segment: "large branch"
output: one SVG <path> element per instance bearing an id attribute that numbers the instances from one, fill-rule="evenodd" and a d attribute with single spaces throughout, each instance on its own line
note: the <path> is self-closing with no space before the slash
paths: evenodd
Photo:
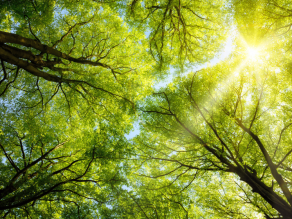
<path id="1" fill-rule="evenodd" d="M 32 65 L 32 64 L 25 61 L 16 57 L 9 52 L 0 47 L 0 58 L 9 63 L 20 67 L 21 68 L 34 75 L 45 79 L 48 81 L 56 82 L 60 83 L 63 82 L 61 78 L 57 76 L 49 74 L 45 72 L 39 70 Z"/>
<path id="2" fill-rule="evenodd" d="M 7 186 L 3 189 L 0 190 L 0 199 L 1 199 L 12 192 L 16 190 L 13 185 L 22 174 L 23 174 L 30 168 L 42 160 L 52 152 L 65 144 L 68 141 L 61 143 L 52 148 L 40 157 L 22 169 L 18 171 L 10 181 Z"/>
<path id="3" fill-rule="evenodd" d="M 272 162 L 272 160 L 264 146 L 258 137 L 258 136 L 253 133 L 249 128 L 245 127 L 241 121 L 242 120 L 236 119 L 237 124 L 254 139 L 259 147 L 267 162 L 273 176 L 276 180 L 282 190 L 284 194 L 291 206 L 292 206 L 292 197 L 291 192 L 290 192 L 286 183 L 283 179 L 281 175 L 279 174 L 277 170 L 277 166 Z"/>
<path id="4" fill-rule="evenodd" d="M 28 51 L 24 50 L 8 45 L 4 44 L 0 44 L 0 47 L 13 55 L 19 58 L 27 59 L 31 61 L 37 61 L 41 59 L 41 56 L 34 55 L 31 51 Z"/>
<path id="5" fill-rule="evenodd" d="M 247 170 L 243 169 L 240 165 L 236 166 L 235 166 L 229 162 L 230 161 L 220 154 L 220 156 L 218 153 L 215 149 L 209 146 L 205 143 L 204 146 L 207 150 L 217 157 L 221 162 L 227 165 L 229 169 L 228 171 L 232 172 L 238 175 L 241 179 L 241 180 L 245 182 L 251 186 L 254 192 L 256 192 L 262 196 L 269 204 L 278 211 L 284 216 L 286 216 L 283 218 L 291 218 L 292 212 L 291 206 L 289 206 L 285 200 L 278 195 L 269 187 L 254 175 L 252 174 Z M 191 131 L 176 117 L 176 119 L 184 129 L 197 139 L 203 143 L 203 140 L 198 136 Z"/>
<path id="6" fill-rule="evenodd" d="M 21 201 L 17 203 L 10 205 L 5 205 L 7 206 L 0 205 L 0 210 L 3 210 L 17 208 L 25 205 L 33 201 L 35 201 L 50 193 L 55 191 L 55 189 L 62 185 L 80 180 L 81 178 L 85 176 L 89 169 L 94 159 L 95 159 L 94 154 L 94 149 L 92 158 L 89 162 L 84 172 L 80 175 L 74 178 L 64 181 L 57 183 L 49 188 L 48 189 L 44 189 L 36 194 L 30 197 L 24 197 L 24 200 Z M 65 143 L 65 142 L 58 145 L 49 151 L 55 150 L 58 147 Z M 48 155 L 48 152 L 41 156 L 43 157 Z M 38 160 L 41 159 L 40 157 Z"/>
<path id="7" fill-rule="evenodd" d="M 276 193 L 275 193 L 271 187 L 269 187 L 263 182 L 254 174 L 250 173 L 247 169 L 243 169 L 242 167 L 237 167 L 232 170 L 231 171 L 238 175 L 242 181 L 246 182 L 249 186 L 251 186 L 253 192 L 255 192 L 262 196 L 270 205 L 280 213 L 282 214 L 283 218 L 284 219 L 291 219 L 292 214 L 292 210 L 290 205 L 281 197 Z"/>
<path id="8" fill-rule="evenodd" d="M 34 48 L 42 52 L 42 53 L 46 53 L 51 54 L 57 57 L 65 59 L 69 61 L 70 61 L 82 64 L 86 64 L 94 66 L 100 66 L 108 69 L 112 69 L 108 65 L 98 62 L 99 61 L 95 62 L 89 60 L 85 60 L 82 58 L 74 58 L 53 48 L 43 44 L 35 40 L 28 38 L 23 37 L 16 34 L 9 33 L 1 31 L 0 32 L 0 43 L 11 43 L 20 45 L 31 48 Z"/>
<path id="9" fill-rule="evenodd" d="M 18 58 L 8 51 L 0 47 L 0 58 L 9 63 L 17 66 L 38 77 L 40 77 L 48 81 L 60 83 L 83 83 L 95 89 L 103 91 L 110 94 L 110 95 L 121 98 L 131 103 L 132 106 L 135 107 L 134 106 L 133 102 L 126 98 L 120 95 L 116 94 L 113 93 L 102 88 L 99 88 L 85 81 L 75 80 L 62 78 L 45 72 L 38 69 L 32 64 L 28 62 Z M 96 62 L 86 61 L 88 60 L 83 60 L 75 59 L 80 63 L 93 65 L 102 66 L 111 69 L 113 72 L 112 68 L 104 64 L 96 64 Z M 1 30 L 0 32 L 0 40 L 1 38 Z"/>

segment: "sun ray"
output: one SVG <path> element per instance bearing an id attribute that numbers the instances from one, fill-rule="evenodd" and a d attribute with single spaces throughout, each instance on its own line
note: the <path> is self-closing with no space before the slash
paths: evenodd
<path id="1" fill-rule="evenodd" d="M 241 53 L 242 57 L 241 61 L 239 62 L 237 66 L 236 65 L 231 73 L 223 80 L 219 83 L 214 91 L 212 91 L 212 96 L 217 97 L 215 98 L 209 102 L 209 104 L 218 105 L 224 96 L 225 94 L 225 90 L 228 91 L 228 87 L 233 86 L 232 84 L 235 83 L 240 80 L 244 80 L 244 75 L 243 70 L 248 66 L 259 67 L 263 65 L 267 59 L 267 57 L 271 57 L 267 54 L 267 50 L 271 45 L 271 40 L 265 39 L 267 40 L 263 40 L 261 44 L 257 45 L 249 45 L 241 35 L 237 36 L 239 47 L 241 47 L 243 52 Z M 259 72 L 255 71 L 254 73 L 255 77 L 257 77 Z M 259 64 L 259 66 L 255 65 Z"/>
<path id="2" fill-rule="evenodd" d="M 263 62 L 264 57 L 266 57 L 265 54 L 270 44 L 270 40 L 266 39 L 262 41 L 262 42 L 255 45 L 256 44 L 248 44 L 248 43 L 244 38 L 243 36 L 239 34 L 238 36 L 239 42 L 240 45 L 244 47 L 243 48 L 245 54 L 245 58 L 249 61 L 247 64 L 253 62 Z"/>

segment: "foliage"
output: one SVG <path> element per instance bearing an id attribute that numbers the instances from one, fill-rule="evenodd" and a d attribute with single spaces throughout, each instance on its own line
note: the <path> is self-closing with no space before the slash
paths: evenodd
<path id="1" fill-rule="evenodd" d="M 225 2 L 220 0 L 212 1 L 196 1 L 174 0 L 165 0 L 161 1 L 151 0 L 130 0 L 128 1 L 117 2 L 120 7 L 124 9 L 124 15 L 127 21 L 133 26 L 137 27 L 148 34 L 149 52 L 158 64 L 160 70 L 164 69 L 169 64 L 182 68 L 186 65 L 196 63 L 203 63 L 212 58 L 220 48 L 220 45 L 226 34 L 226 29 L 222 24 L 226 19 L 227 15 L 224 6 Z"/>
<path id="2" fill-rule="evenodd" d="M 8 34 L 5 25 L 1 34 L 1 60 L 2 72 L 0 93 L 1 98 L 1 204 L 2 216 L 31 217 L 57 218 L 62 217 L 77 218 L 92 215 L 99 216 L 98 209 L 116 196 L 117 190 L 127 171 L 127 164 L 121 165 L 121 158 L 125 158 L 129 151 L 129 146 L 124 136 L 130 130 L 135 114 L 135 102 L 147 94 L 151 89 L 150 85 L 154 78 L 150 57 L 143 48 L 144 40 L 142 34 L 124 24 L 121 18 L 107 6 L 89 1 L 75 7 L 67 7 L 63 2 L 56 2 L 57 7 L 53 15 L 55 20 L 40 24 L 38 20 L 25 21 L 13 27 L 16 31 Z M 88 7 L 96 9 L 93 11 L 85 11 Z"/>
<path id="3" fill-rule="evenodd" d="M 74 1 L 61 0 L 47 1 L 24 1 L 10 0 L 1 5 L 0 46 L 1 75 L 0 82 L 0 214 L 2 218 L 221 218 L 291 218 L 292 212 L 291 137 L 291 18 L 292 4 L 285 0 L 274 0 L 188 1 L 184 0 Z M 215 64 L 213 59 L 221 51 L 230 35 L 234 35 L 232 51 L 228 58 Z M 166 86 L 158 89 L 154 84 L 168 76 L 169 69 L 175 69 L 180 73 Z M 133 128 L 133 123 L 139 123 L 139 134 L 131 140 L 125 137 Z"/>

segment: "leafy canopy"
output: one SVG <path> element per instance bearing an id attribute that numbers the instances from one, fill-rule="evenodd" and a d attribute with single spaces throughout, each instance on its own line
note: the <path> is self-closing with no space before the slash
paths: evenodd
<path id="1" fill-rule="evenodd" d="M 1 4 L 0 47 L 1 74 L 0 83 L 0 173 L 0 215 L 4 218 L 228 218 L 291 218 L 292 213 L 291 124 L 291 29 L 292 6 L 289 0 L 272 0 L 188 1 L 184 0 L 72 1 L 63 0 L 45 1 L 21 1 L 13 0 Z M 223 60 L 220 52 L 231 38 L 232 44 L 231 53 Z M 159 88 L 155 85 L 171 74 L 175 77 L 171 83 Z M 133 128 L 133 124 L 139 124 L 139 134 L 131 139 L 125 137 Z M 216 65 L 214 57 L 220 60 Z"/>

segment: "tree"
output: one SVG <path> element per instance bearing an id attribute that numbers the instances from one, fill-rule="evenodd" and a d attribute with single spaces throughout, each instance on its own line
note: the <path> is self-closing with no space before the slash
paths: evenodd
<path id="1" fill-rule="evenodd" d="M 117 190 L 127 171 L 127 164 L 121 166 L 122 158 L 126 157 L 129 147 L 124 136 L 130 130 L 134 117 L 134 102 L 144 96 L 152 88 L 147 88 L 154 77 L 151 67 L 151 60 L 143 48 L 143 35 L 124 24 L 119 16 L 107 6 L 89 1 L 79 5 L 68 5 L 58 0 L 53 14 L 54 20 L 49 20 L 50 14 L 44 17 L 44 24 L 37 19 L 20 18 L 10 14 L 14 19 L 19 18 L 19 23 L 9 28 L 4 25 L 0 33 L 1 85 L 0 89 L 1 103 L 1 185 L 0 189 L 1 217 L 39 217 L 50 218 L 67 217 L 74 218 L 99 216 L 98 209 L 104 208 L 106 204 L 116 197 Z M 88 7 L 96 9 L 93 11 L 85 11 Z"/>
<path id="2" fill-rule="evenodd" d="M 291 218 L 292 213 L 291 202 L 291 150 L 289 137 L 291 128 L 289 104 L 290 94 L 288 90 L 291 82 L 289 73 L 275 71 L 273 57 L 270 61 L 263 57 L 258 58 L 257 64 L 249 59 L 250 64 L 239 69 L 235 69 L 239 62 L 231 63 L 226 63 L 196 72 L 184 79 L 179 78 L 167 88 L 155 93 L 153 97 L 148 97 L 147 103 L 142 105 L 145 109 L 143 114 L 145 123 L 142 136 L 137 138 L 137 146 L 140 151 L 139 155 L 143 160 L 143 167 L 138 170 L 139 174 L 150 178 L 145 186 L 149 190 L 161 190 L 174 198 L 180 195 L 179 190 L 187 190 L 191 197 L 190 190 L 206 196 L 200 189 L 209 189 L 203 185 L 196 188 L 201 180 L 199 176 L 207 172 L 212 172 L 210 182 L 223 182 L 223 184 L 210 186 L 210 193 L 216 188 L 233 194 L 219 194 L 228 201 L 212 202 L 212 207 L 205 201 L 206 207 L 213 209 L 212 213 L 216 214 L 220 217 L 227 215 L 254 218 L 247 210 L 250 203 L 268 218 L 278 218 L 278 214 L 285 218 Z M 236 209 L 239 202 L 242 210 Z M 189 205 L 188 201 L 184 200 L 184 205 Z M 169 191 L 163 190 L 166 186 Z M 145 144 L 145 138 L 149 140 Z M 154 171 L 155 167 L 159 167 Z"/>
<path id="3" fill-rule="evenodd" d="M 165 212 L 149 207 L 155 198 L 160 197 L 159 202 L 169 207 L 167 212 L 168 217 L 199 217 L 207 213 L 213 218 L 229 217 L 234 218 L 291 218 L 291 152 L 289 136 L 290 132 L 290 65 L 290 23 L 289 4 L 282 1 L 234 1 L 243 5 L 236 5 L 235 17 L 240 35 L 236 40 L 234 56 L 218 65 L 190 74 L 185 78 L 179 77 L 166 88 L 159 90 L 139 105 L 143 115 L 141 120 L 143 125 L 142 132 L 135 140 L 136 154 L 134 158 L 140 158 L 133 178 L 141 177 L 140 182 L 135 185 L 133 193 L 140 202 L 135 206 L 146 218 L 165 217 Z M 256 11 L 245 9 L 250 7 L 257 8 Z M 172 203 L 176 203 L 177 207 L 170 207 Z M 243 29 L 241 24 L 247 24 Z M 119 203 L 125 208 L 125 203 Z"/>
<path id="4" fill-rule="evenodd" d="M 53 118 L 52 114 L 48 113 L 41 117 L 32 115 L 20 120 L 19 116 L 9 115 L 7 112 L 5 117 L 1 117 L 2 132 L 1 135 L 1 150 L 5 156 L 4 160 L 1 164 L 1 206 L 2 216 L 29 217 L 56 217 L 65 213 L 65 208 L 73 208 L 70 213 L 66 211 L 67 217 L 76 218 L 89 216 L 87 210 L 92 215 L 95 209 L 108 202 L 115 193 L 114 187 L 122 180 L 122 175 L 123 169 L 119 167 L 119 162 L 112 163 L 111 159 L 125 154 L 127 148 L 123 137 L 118 138 L 117 130 L 113 130 L 105 124 L 100 123 L 98 128 L 94 130 L 84 122 L 80 121 L 76 124 L 69 126 L 61 116 L 55 116 L 58 118 Z M 111 139 L 112 134 L 117 137 Z M 82 128 L 77 127 L 82 124 Z"/>

